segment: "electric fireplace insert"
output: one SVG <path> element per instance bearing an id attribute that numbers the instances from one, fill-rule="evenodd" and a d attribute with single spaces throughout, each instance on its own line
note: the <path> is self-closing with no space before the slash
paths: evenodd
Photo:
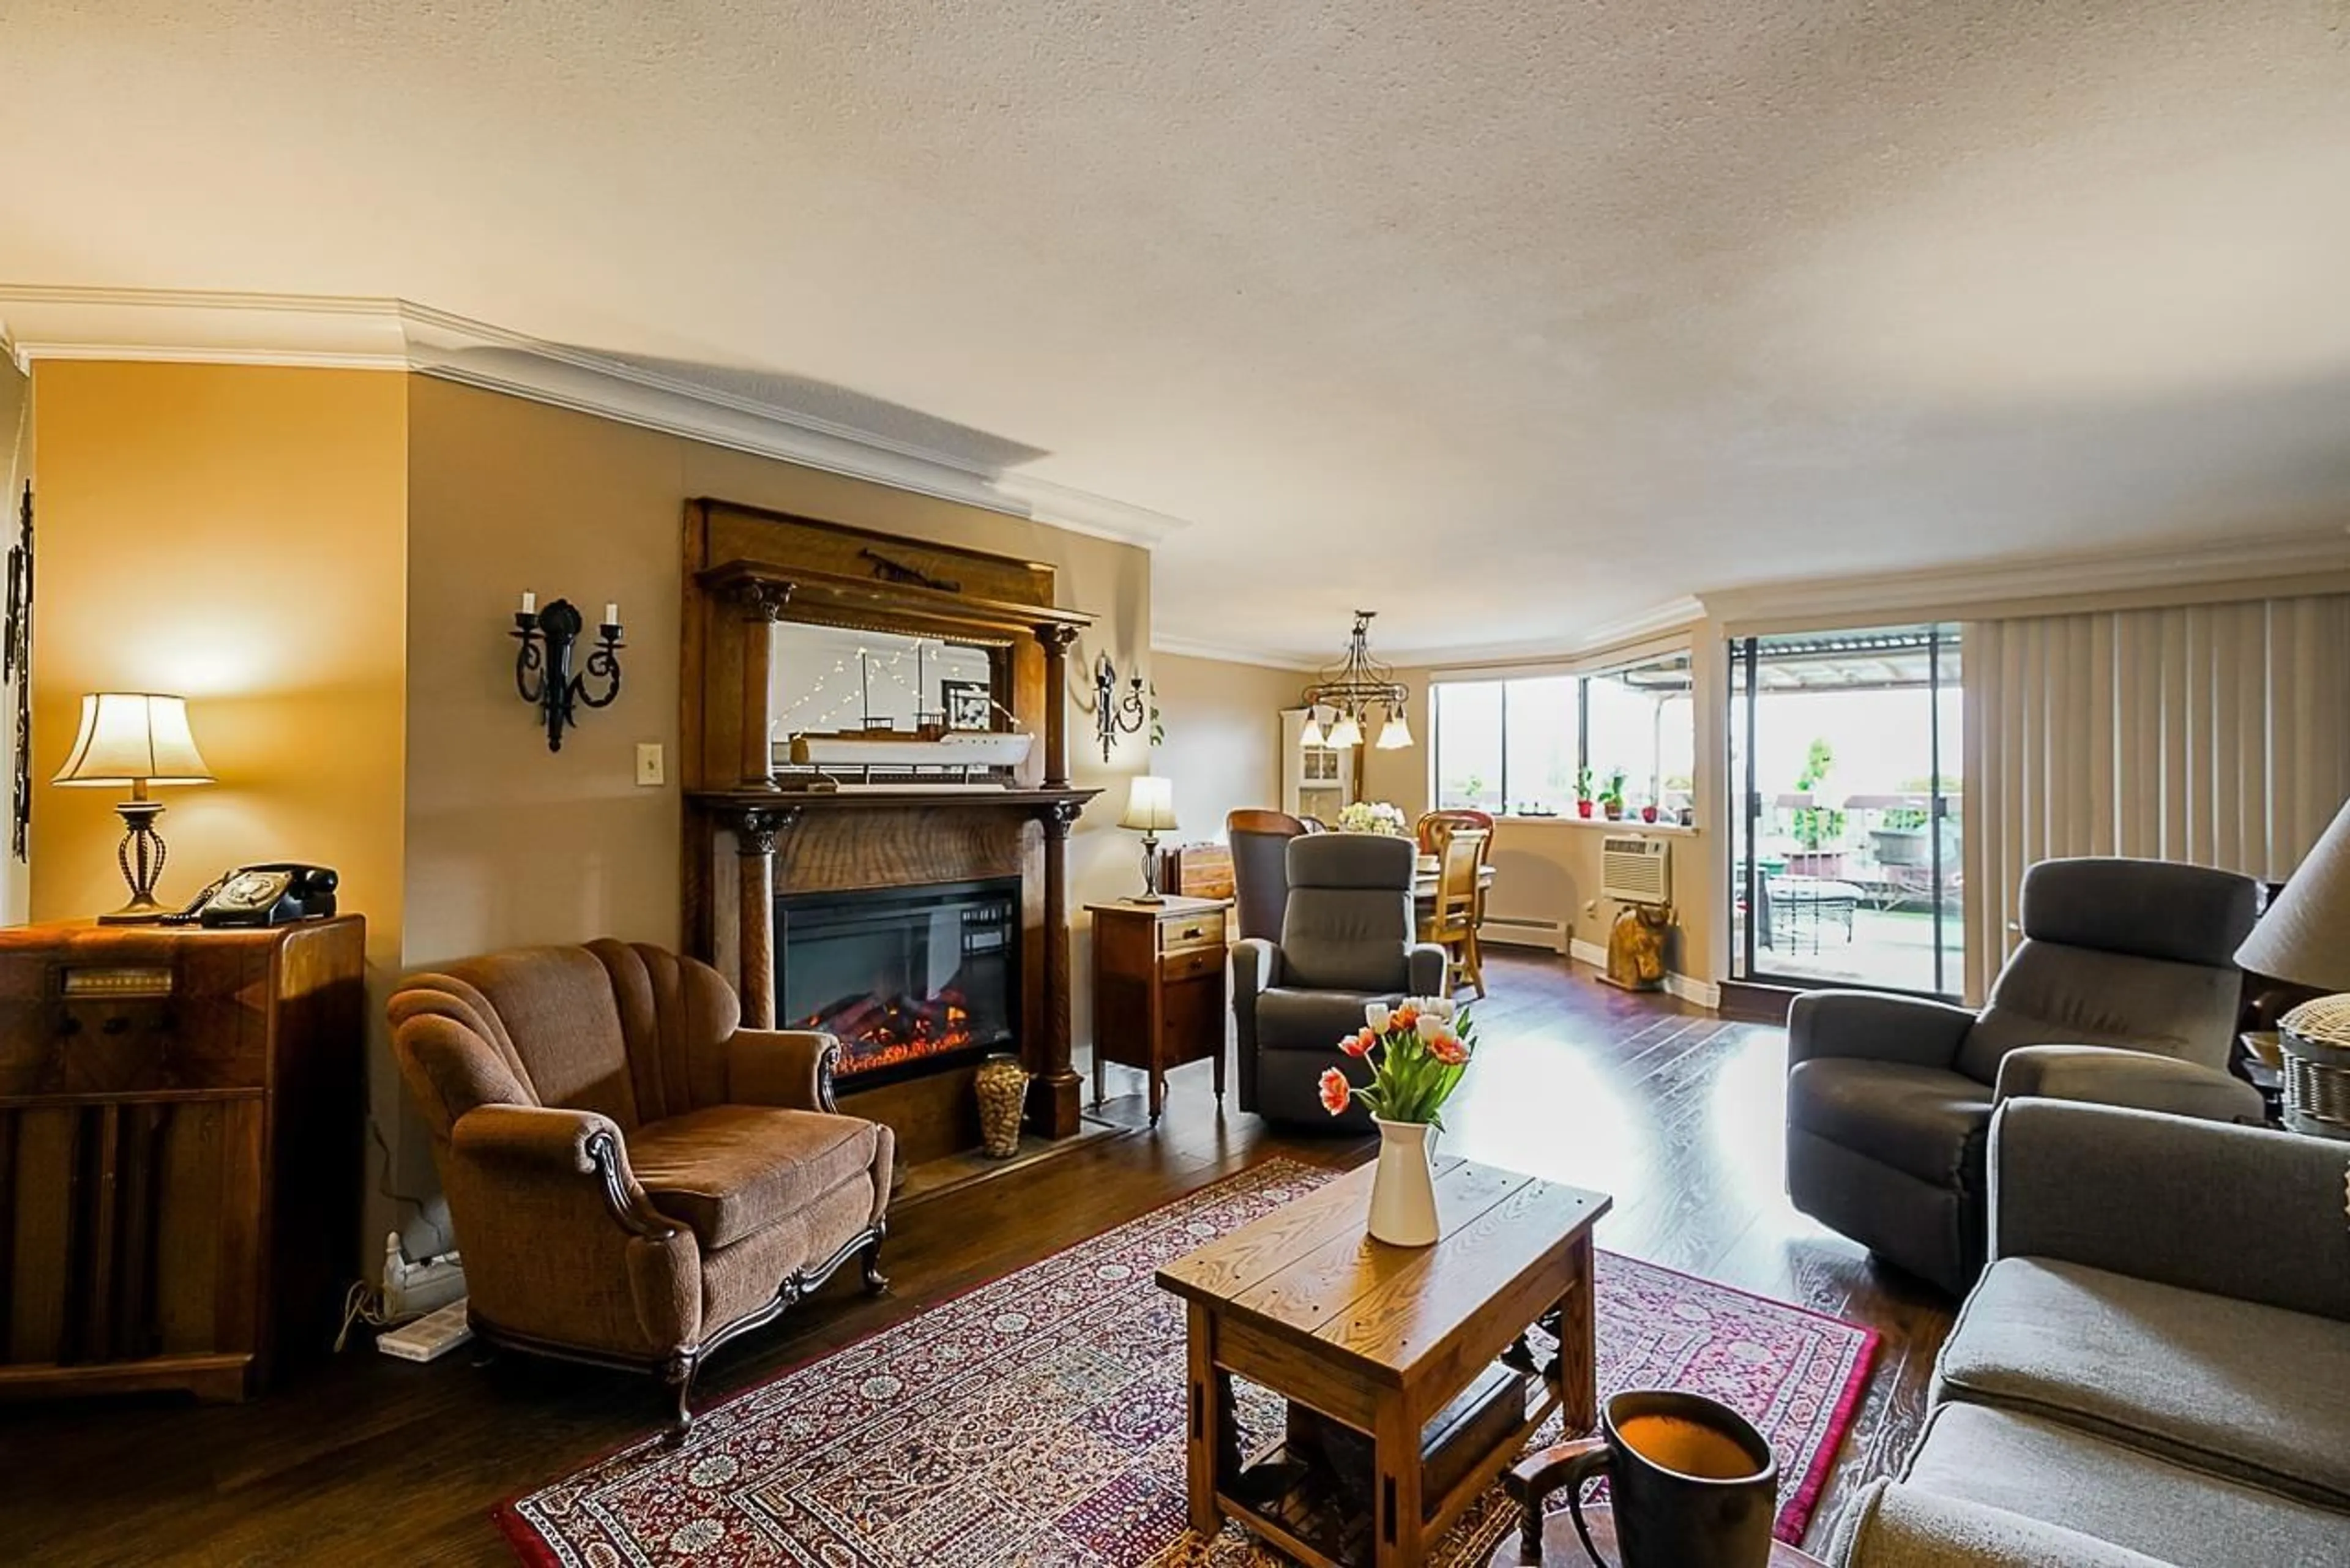
<path id="1" fill-rule="evenodd" d="M 844 1088 L 862 1088 L 942 1069 L 1014 1044 L 1020 979 L 1020 883 L 1017 877 L 904 888 L 781 895 L 776 900 L 778 1015 L 782 1027 L 819 1030 L 836 1035 L 843 1045 L 837 1073 Z"/>

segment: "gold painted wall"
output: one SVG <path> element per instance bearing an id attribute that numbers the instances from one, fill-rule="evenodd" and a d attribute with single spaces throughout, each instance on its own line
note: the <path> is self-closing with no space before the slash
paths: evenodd
<path id="1" fill-rule="evenodd" d="M 36 375 L 39 558 L 35 703 L 34 919 L 83 918 L 123 902 L 113 789 L 49 785 L 77 732 L 79 695 L 92 690 L 148 690 L 185 694 L 194 737 L 218 784 L 158 792 L 171 856 L 159 896 L 184 900 L 229 865 L 305 858 L 339 870 L 344 908 L 369 916 L 370 963 L 397 965 L 401 919 L 405 688 L 406 378 L 376 371 L 45 361 Z"/>
<path id="2" fill-rule="evenodd" d="M 32 436 L 30 379 L 7 354 L 0 351 L 0 552 L 14 545 L 18 535 L 21 495 L 30 471 Z M 29 867 L 0 842 L 0 925 L 21 923 L 29 917 Z M 17 743 L 16 680 L 0 683 L 0 733 L 5 733 L 12 755 Z M 6 788 L 0 785 L 0 797 L 5 797 Z"/>

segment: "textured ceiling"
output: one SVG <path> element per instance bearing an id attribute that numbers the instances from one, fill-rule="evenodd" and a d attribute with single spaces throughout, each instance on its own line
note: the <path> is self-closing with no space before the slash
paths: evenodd
<path id="1" fill-rule="evenodd" d="M 337 15 L 262 0 L 136 5 L 0 0 L 0 280 L 398 296 L 738 387 L 780 386 L 827 413 L 1192 521 L 1160 548 L 1156 622 L 1167 636 L 1326 655 L 1356 604 L 1378 606 L 1388 648 L 1565 640 L 1678 595 L 1752 582 L 2350 521 L 2350 5 L 2344 0 L 2153 0 L 2138 5 L 1502 0 L 895 5 L 421 0 Z"/>

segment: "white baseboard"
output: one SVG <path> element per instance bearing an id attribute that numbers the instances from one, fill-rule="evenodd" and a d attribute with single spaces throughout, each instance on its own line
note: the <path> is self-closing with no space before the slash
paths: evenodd
<path id="1" fill-rule="evenodd" d="M 1668 971 L 1663 988 L 1668 994 L 1710 1011 L 1718 1011 L 1720 1001 L 1719 985 L 1674 971 Z M 1576 961 L 1605 970 L 1607 957 L 1605 946 L 1575 938 L 1571 943 L 1570 956 Z"/>
<path id="2" fill-rule="evenodd" d="M 1720 986 L 1713 982 L 1701 981 L 1676 972 L 1669 971 L 1665 979 L 1665 991 L 1679 999 L 1710 1011 L 1718 1011 L 1720 1002 Z"/>
<path id="3" fill-rule="evenodd" d="M 1479 928 L 1480 942 L 1493 945 L 1534 948 L 1562 954 L 1568 952 L 1569 932 L 1565 921 L 1488 916 Z"/>

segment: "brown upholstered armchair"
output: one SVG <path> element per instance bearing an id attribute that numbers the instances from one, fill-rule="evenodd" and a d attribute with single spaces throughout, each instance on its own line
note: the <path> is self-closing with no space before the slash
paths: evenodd
<path id="1" fill-rule="evenodd" d="M 700 1366 L 719 1345 L 775 1318 L 860 1253 L 868 1289 L 887 1288 L 878 1268 L 894 1148 L 890 1128 L 835 1112 L 829 1082 L 836 1042 L 823 1033 L 741 1030 L 738 999 L 714 970 L 653 947 L 603 941 L 495 954 L 409 978 L 389 1002 L 395 1054 L 410 1091 L 423 1110 L 465 1265 L 473 1328 L 491 1344 L 660 1375 L 676 1390 L 678 1437 L 691 1421 L 690 1392 Z"/>

